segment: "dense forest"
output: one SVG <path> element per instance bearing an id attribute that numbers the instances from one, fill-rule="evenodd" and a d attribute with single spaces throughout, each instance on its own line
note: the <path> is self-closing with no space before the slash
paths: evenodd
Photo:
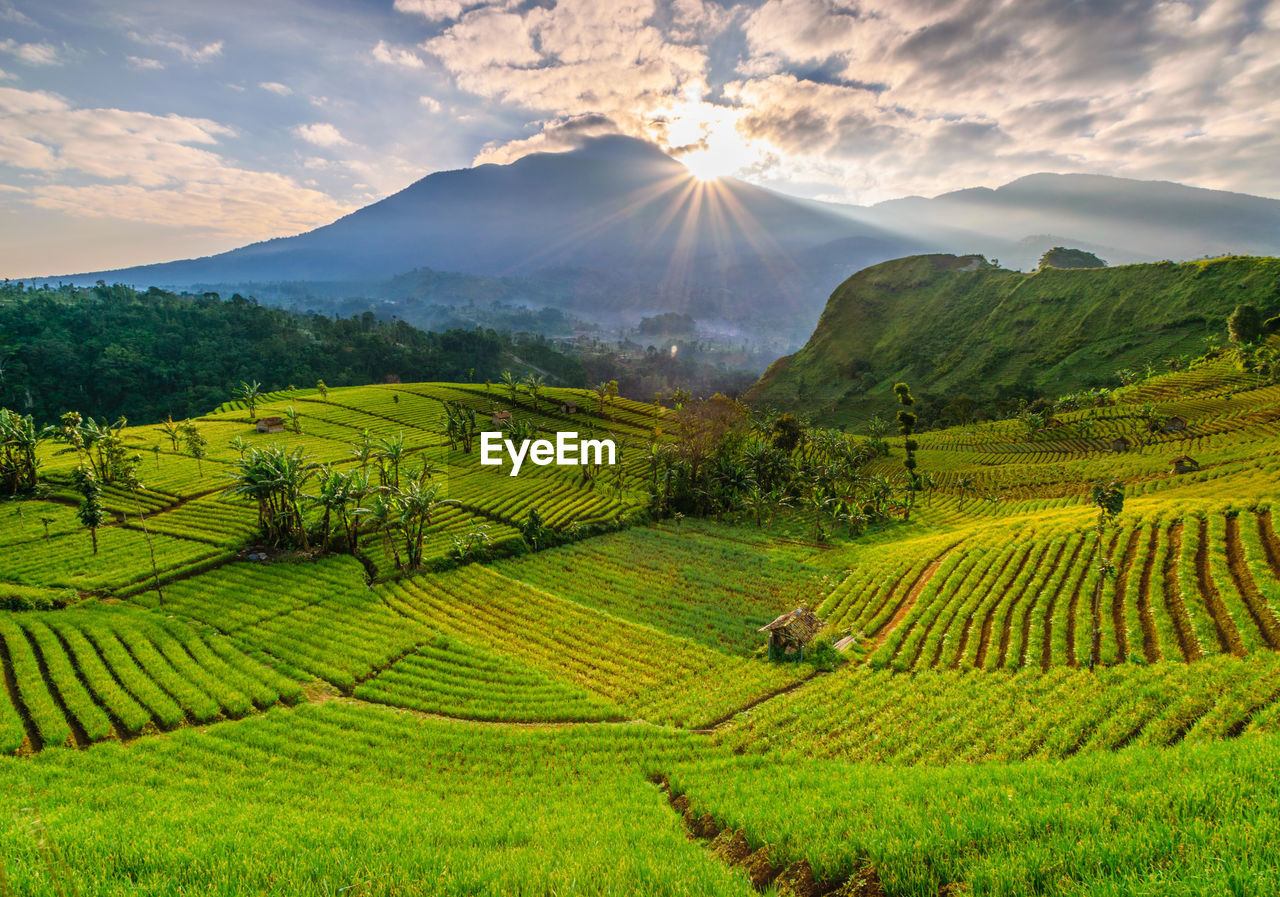
<path id="1" fill-rule="evenodd" d="M 0 404 L 33 415 L 38 422 L 51 422 L 69 408 L 102 418 L 126 415 L 137 422 L 202 413 L 226 399 L 241 380 L 259 380 L 265 389 L 314 386 L 322 378 L 329 387 L 390 381 L 497 380 L 505 368 L 523 374 L 522 364 L 548 372 L 550 381 L 579 386 L 585 376 L 580 364 L 540 339 L 521 340 L 489 330 L 476 329 L 424 332 L 400 320 L 381 321 L 371 312 L 350 318 L 304 315 L 267 307 L 237 294 L 225 301 L 216 294 L 180 295 L 152 288 L 142 293 L 125 286 L 27 288 L 21 283 L 0 283 Z"/>

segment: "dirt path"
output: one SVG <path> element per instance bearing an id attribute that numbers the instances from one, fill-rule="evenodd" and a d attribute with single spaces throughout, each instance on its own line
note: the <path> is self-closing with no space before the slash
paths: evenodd
<path id="1" fill-rule="evenodd" d="M 1232 578 L 1253 622 L 1269 648 L 1276 649 L 1280 644 L 1280 627 L 1267 606 L 1265 598 L 1261 594 L 1245 560 L 1240 535 L 1239 516 L 1229 516 L 1226 520 L 1225 534 L 1227 563 Z"/>
<path id="2" fill-rule="evenodd" d="M 1157 662 L 1162 658 L 1151 606 L 1151 596 L 1152 578 L 1159 541 L 1159 527 L 1153 524 L 1148 542 L 1146 560 L 1139 580 L 1138 607 L 1140 623 L 1142 629 L 1144 657 L 1148 663 Z"/>
<path id="3" fill-rule="evenodd" d="M 920 594 L 944 561 L 955 549 L 954 545 L 930 562 L 915 580 L 890 620 L 877 632 L 867 655 L 868 660 L 887 640 L 900 624 L 913 607 Z"/>
<path id="4" fill-rule="evenodd" d="M 1180 520 L 1169 526 L 1167 551 L 1163 575 L 1164 594 L 1167 610 L 1172 620 L 1179 639 L 1179 647 L 1186 662 L 1191 663 L 1204 657 L 1182 597 L 1178 573 L 1184 523 Z"/>

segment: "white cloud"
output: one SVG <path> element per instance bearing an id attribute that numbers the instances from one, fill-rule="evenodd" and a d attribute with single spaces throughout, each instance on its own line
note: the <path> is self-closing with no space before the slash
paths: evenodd
<path id="1" fill-rule="evenodd" d="M 429 96 L 419 96 L 419 103 L 432 114 L 437 114 L 442 111 L 442 107 L 439 101 Z"/>
<path id="2" fill-rule="evenodd" d="M 193 45 L 183 38 L 165 33 L 147 34 L 135 31 L 130 33 L 130 37 L 138 42 L 167 49 L 175 53 L 185 61 L 192 64 L 203 64 L 222 55 L 224 41 L 220 40 L 210 42 L 201 46 Z"/>
<path id="3" fill-rule="evenodd" d="M 293 91 L 289 86 L 278 82 L 269 81 L 259 82 L 259 88 L 283 97 L 292 95 Z"/>
<path id="4" fill-rule="evenodd" d="M 456 0 L 395 0 L 394 9 L 399 12 L 420 15 L 430 21 L 438 21 L 458 18 L 462 11 L 462 4 Z"/>
<path id="5" fill-rule="evenodd" d="M 316 123 L 297 126 L 293 130 L 294 134 L 300 138 L 314 145 L 327 148 L 344 145 L 349 143 L 334 125 L 327 123 Z"/>
<path id="6" fill-rule="evenodd" d="M 0 50 L 11 54 L 26 64 L 37 66 L 48 66 L 61 64 L 58 49 L 49 43 L 19 43 L 11 39 L 0 40 Z"/>
<path id="7" fill-rule="evenodd" d="M 208 119 L 146 113 L 112 108 L 77 108 L 55 93 L 0 87 L 0 163 L 40 174 L 40 182 L 24 190 L 26 203 L 76 216 L 155 223 L 187 229 L 194 221 L 211 231 L 240 239 L 255 239 L 304 230 L 329 221 L 351 210 L 320 191 L 309 189 L 280 174 L 248 170 L 233 164 L 214 150 L 219 140 L 234 135 L 231 128 Z"/>
<path id="8" fill-rule="evenodd" d="M 126 60 L 130 67 L 140 70 L 163 70 L 164 64 L 158 60 L 148 57 L 128 56 Z"/>
<path id="9" fill-rule="evenodd" d="M 412 69 L 420 69 L 425 68 L 425 63 L 415 52 L 401 48 L 393 47 L 384 40 L 379 40 L 371 52 L 373 59 L 378 62 L 390 65 Z"/>
<path id="10" fill-rule="evenodd" d="M 18 76 L 0 69 L 0 80 L 16 80 Z"/>

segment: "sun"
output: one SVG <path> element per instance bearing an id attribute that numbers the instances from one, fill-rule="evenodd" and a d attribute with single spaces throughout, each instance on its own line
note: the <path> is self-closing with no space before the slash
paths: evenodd
<path id="1" fill-rule="evenodd" d="M 684 155 L 679 159 L 697 180 L 705 182 L 714 181 L 729 174 L 735 167 L 732 160 L 708 148 L 693 151 Z"/>

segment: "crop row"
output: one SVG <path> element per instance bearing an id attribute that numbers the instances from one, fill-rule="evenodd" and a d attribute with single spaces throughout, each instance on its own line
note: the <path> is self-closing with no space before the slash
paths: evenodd
<path id="1" fill-rule="evenodd" d="M 1092 672 L 1061 667 L 1046 673 L 1031 671 L 985 675 L 946 670 L 905 673 L 858 669 L 827 676 L 741 716 L 716 737 L 737 751 L 908 764 L 1057 759 L 1082 753 L 1115 750 L 1132 745 L 1165 746 L 1179 741 L 1200 742 L 1233 737 L 1252 725 L 1253 732 L 1275 728 L 1280 696 L 1280 658 L 1270 652 L 1245 659 L 1222 654 L 1193 666 L 1177 663 L 1120 666 Z"/>
<path id="2" fill-rule="evenodd" d="M 509 722 L 551 722 L 567 720 L 605 720 L 619 717 L 617 708 L 583 690 L 540 671 L 525 667 L 497 654 L 469 644 L 455 637 L 439 636 L 355 688 L 356 698 L 452 717 Z"/>
<path id="3" fill-rule="evenodd" d="M 203 635 L 176 620 L 134 612 L 92 610 L 0 617 L 0 633 L 7 676 L 14 685 L 10 713 L 0 713 L 0 753 L 9 753 L 24 745 L 29 749 L 62 745 L 84 745 L 110 738 L 128 737 L 158 728 L 171 728 L 185 721 L 206 722 L 224 716 L 241 716 L 253 709 L 299 698 L 298 686 L 244 654 L 219 635 Z"/>
<path id="4" fill-rule="evenodd" d="M 477 643 L 574 684 L 620 706 L 627 715 L 693 727 L 713 721 L 758 697 L 795 679 L 796 671 L 715 652 L 687 639 L 681 639 L 594 610 L 483 568 L 474 566 L 453 573 L 402 580 L 379 587 L 388 603 L 434 629 Z"/>

